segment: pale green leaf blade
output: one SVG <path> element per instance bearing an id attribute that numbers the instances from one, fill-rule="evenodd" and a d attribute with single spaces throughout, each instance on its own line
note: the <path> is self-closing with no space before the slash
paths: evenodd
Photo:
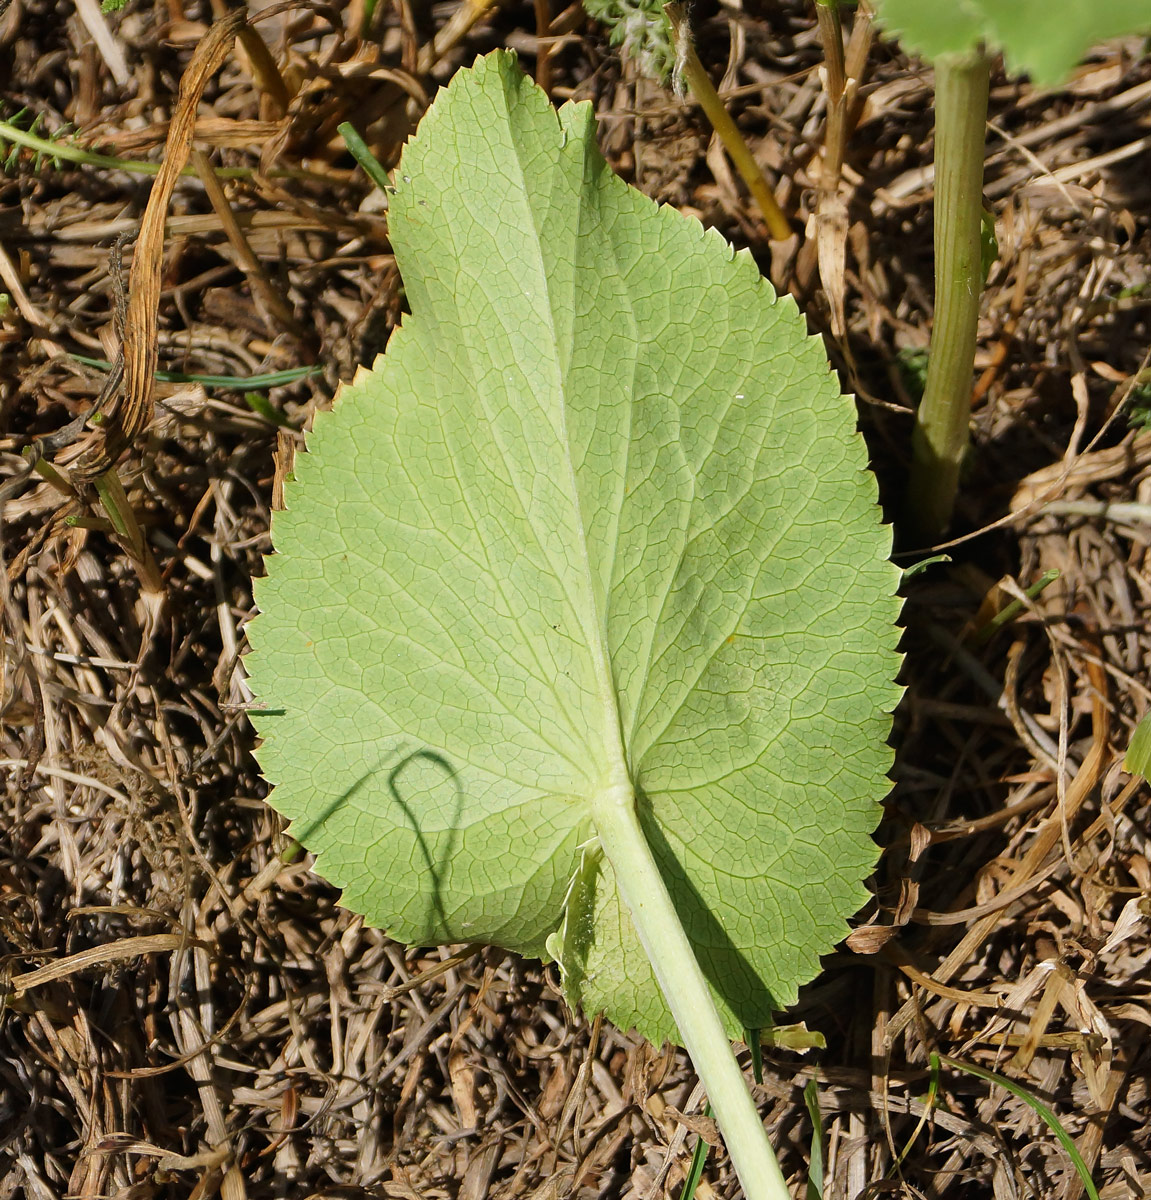
<path id="1" fill-rule="evenodd" d="M 993 51 L 1004 51 L 1009 71 L 1028 74 L 1038 85 L 1053 86 L 1061 83 L 1092 46 L 1108 39 L 1151 30 L 1151 0 L 959 0 L 946 4 L 931 3 L 926 0 L 875 0 L 882 25 L 898 37 L 906 50 L 931 59 L 945 53 L 966 53 L 983 42 Z"/>
<path id="2" fill-rule="evenodd" d="M 943 4 L 927 3 L 923 0 L 877 0 L 875 5 L 882 29 L 899 39 L 904 51 L 930 59 L 946 53 L 963 53 L 974 49 L 987 34 L 986 17 L 977 0 L 960 0 Z"/>
<path id="3" fill-rule="evenodd" d="M 899 583 L 853 413 L 790 300 L 776 300 L 749 258 L 670 209 L 659 209 L 613 176 L 599 157 L 587 105 L 555 111 L 500 53 L 457 75 L 403 155 L 389 211 L 391 235 L 413 312 L 373 372 L 361 376 L 318 423 L 273 530 L 276 551 L 258 588 L 249 671 L 268 712 L 253 712 L 273 800 L 352 907 L 407 942 L 486 940 L 530 954 L 558 952 L 571 999 L 655 1037 L 675 1035 L 669 1014 L 594 841 L 589 802 L 609 774 L 620 737 L 648 836 L 732 1031 L 766 1025 L 844 932 L 876 853 L 870 836 L 887 783 Z"/>
<path id="4" fill-rule="evenodd" d="M 1136 727 L 1133 733 L 1123 761 L 1123 769 L 1132 775 L 1141 775 L 1146 779 L 1151 773 L 1151 714 L 1145 714 Z"/>

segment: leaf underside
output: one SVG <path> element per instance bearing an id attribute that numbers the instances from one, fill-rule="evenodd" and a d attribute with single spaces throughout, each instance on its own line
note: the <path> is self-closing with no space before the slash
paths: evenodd
<path id="1" fill-rule="evenodd" d="M 403 154 L 389 208 L 390 232 L 412 311 L 372 370 L 342 390 L 332 413 L 320 415 L 274 528 L 247 665 L 266 712 L 253 711 L 272 800 L 351 907 L 408 944 L 488 941 L 531 956 L 558 954 L 570 1000 L 654 1039 L 675 1038 L 675 1027 L 597 846 L 588 803 L 610 768 L 608 745 L 622 741 L 646 832 L 731 1032 L 764 1025 L 818 969 L 818 956 L 843 936 L 877 852 L 870 836 L 887 786 L 899 583 L 853 413 L 791 300 L 776 298 L 751 261 L 694 221 L 653 203 L 615 177 L 598 154 L 590 105 L 554 108 L 503 52 L 456 74 Z"/>
<path id="2" fill-rule="evenodd" d="M 946 53 L 969 53 L 982 43 L 995 52 L 1003 52 L 1010 72 L 1028 74 L 1038 86 L 1055 86 L 1062 82 L 1093 45 L 1110 38 L 1151 30 L 1151 0 L 950 0 L 946 3 L 928 3 L 923 0 L 876 0 L 878 14 L 884 27 L 897 36 L 906 50 L 930 59 Z"/>

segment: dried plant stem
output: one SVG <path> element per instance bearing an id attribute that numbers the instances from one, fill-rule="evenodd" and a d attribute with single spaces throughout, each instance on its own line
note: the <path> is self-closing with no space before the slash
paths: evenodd
<path id="1" fill-rule="evenodd" d="M 791 236 L 791 228 L 770 187 L 743 136 L 725 107 L 695 51 L 690 39 L 685 11 L 679 3 L 669 3 L 663 7 L 670 25 L 678 68 L 689 89 L 696 98 L 761 211 L 771 240 L 785 240 Z"/>
<path id="2" fill-rule="evenodd" d="M 817 21 L 824 53 L 826 77 L 825 84 L 828 106 L 826 121 L 824 176 L 827 186 L 833 188 L 838 181 L 842 167 L 845 139 L 846 89 L 846 74 L 840 17 L 837 2 L 826 0 L 816 0 Z"/>
<path id="3" fill-rule="evenodd" d="M 417 69 L 420 74 L 428 74 L 441 59 L 467 35 L 473 27 L 504 0 L 467 0 L 456 11 L 446 24 L 438 31 L 433 40 L 422 47 L 419 54 Z"/>
<path id="4" fill-rule="evenodd" d="M 165 590 L 161 574 L 115 468 L 111 468 L 94 480 L 93 484 L 119 541 L 132 560 L 144 592 L 153 597 L 162 597 Z"/>
<path id="5" fill-rule="evenodd" d="M 846 144 L 847 84 L 842 28 L 837 0 L 816 0 L 817 21 L 824 54 L 823 81 L 827 102 L 824 157 L 821 165 L 814 218 L 815 243 L 820 277 L 830 310 L 833 338 L 846 347 L 845 287 L 848 195 L 842 184 L 842 168 Z"/>
<path id="6" fill-rule="evenodd" d="M 264 269 L 253 249 L 228 200 L 223 187 L 213 170 L 207 155 L 201 150 L 193 149 L 191 153 L 192 164 L 203 185 L 212 208 L 218 217 L 231 246 L 237 263 L 247 279 L 254 298 L 261 309 L 270 332 L 275 332 L 275 322 L 301 340 L 305 340 L 307 335 L 301 323 L 296 319 L 292 306 Z"/>
<path id="7" fill-rule="evenodd" d="M 242 47 L 248 58 L 254 80 L 267 98 L 273 119 L 278 119 L 286 113 L 291 101 L 291 93 L 272 55 L 262 37 L 252 26 L 246 24 L 239 27 L 237 35 Z"/>
<path id="8" fill-rule="evenodd" d="M 912 535 L 923 543 L 935 540 L 950 522 L 958 485 L 961 462 L 967 445 L 978 316 L 982 286 L 981 237 L 983 167 L 990 60 L 983 52 L 960 56 L 941 55 L 936 61 L 936 118 L 934 227 L 936 296 L 927 380 L 912 440 L 913 457 L 908 500 L 908 518 Z"/>
<path id="9" fill-rule="evenodd" d="M 551 96 L 551 74 L 549 61 L 551 49 L 551 43 L 549 38 L 551 17 L 550 8 L 550 0 L 533 0 L 533 4 L 536 23 L 537 37 L 536 84 Z"/>

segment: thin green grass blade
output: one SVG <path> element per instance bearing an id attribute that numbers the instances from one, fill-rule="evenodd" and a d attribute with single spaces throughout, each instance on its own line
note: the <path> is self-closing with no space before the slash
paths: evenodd
<path id="1" fill-rule="evenodd" d="M 763 1084 L 762 1031 L 757 1029 L 746 1029 L 745 1034 L 745 1040 L 750 1052 L 753 1073 L 753 1077 L 756 1083 Z"/>
<path id="2" fill-rule="evenodd" d="M 1054 1112 L 1019 1084 L 1003 1076 L 980 1067 L 941 1055 L 931 1056 L 956 1069 L 1001 1087 L 1029 1106 L 1051 1130 L 1063 1147 L 1071 1161 L 1090 1200 L 1099 1200 L 1099 1194 L 1092 1179 L 1091 1174 L 1076 1147 L 1073 1139 L 1063 1126 Z"/>
<path id="3" fill-rule="evenodd" d="M 12 150 L 6 161 L 6 169 L 18 163 L 20 147 L 51 159 L 58 169 L 63 160 L 80 165 L 144 175 L 156 175 L 161 167 L 157 162 L 124 159 L 99 153 L 70 142 L 66 143 L 56 140 L 61 134 L 45 137 L 12 124 L 24 110 L 0 122 L 0 147 L 7 143 L 12 143 Z M 305 179 L 330 183 L 327 177 L 305 169 L 276 167 L 269 170 L 269 177 Z M 253 175 L 253 169 L 248 167 L 215 167 L 215 174 L 221 180 L 250 179 Z M 195 169 L 191 165 L 180 172 L 183 177 L 196 178 Z"/>
<path id="4" fill-rule="evenodd" d="M 248 376 L 193 374 L 170 371 L 156 371 L 155 379 L 161 382 L 198 384 L 206 388 L 249 389 L 267 389 L 286 385 L 322 372 L 320 366 L 307 366 Z M 112 364 L 106 360 L 72 353 L 71 358 L 82 364 L 98 370 L 109 371 Z"/>
<path id="5" fill-rule="evenodd" d="M 343 138 L 348 149 L 358 164 L 380 190 L 386 194 L 390 187 L 390 181 L 385 169 L 372 153 L 354 126 L 349 122 L 343 122 L 336 127 Z"/>
<path id="6" fill-rule="evenodd" d="M 930 1064 L 930 1084 L 923 1112 L 918 1123 L 894 1163 L 892 1171 L 896 1173 L 911 1151 L 935 1108 L 939 1090 L 940 1080 L 940 1066 L 938 1056 L 933 1055 Z"/>
<path id="7" fill-rule="evenodd" d="M 806 1200 L 822 1200 L 824 1187 L 824 1157 L 823 1152 L 824 1134 L 817 1087 L 814 1080 L 809 1080 L 804 1089 L 804 1099 L 812 1124 L 812 1135 L 809 1172 L 806 1188 Z"/>
<path id="8" fill-rule="evenodd" d="M 699 1137 L 696 1142 L 691 1163 L 682 1188 L 679 1195 L 679 1200 L 693 1200 L 698 1187 L 710 1148 L 710 1144 L 703 1137 Z M 711 1117 L 713 1112 L 709 1103 L 704 1110 L 706 1116 Z"/>
<path id="9" fill-rule="evenodd" d="M 976 645 L 983 645 L 988 641 L 1003 627 L 1012 621 L 1023 611 L 1024 605 L 1020 600 L 1013 600 L 999 613 L 976 632 L 973 639 Z M 1061 575 L 1059 569 L 1049 569 L 1024 592 L 1028 599 L 1034 599 Z"/>

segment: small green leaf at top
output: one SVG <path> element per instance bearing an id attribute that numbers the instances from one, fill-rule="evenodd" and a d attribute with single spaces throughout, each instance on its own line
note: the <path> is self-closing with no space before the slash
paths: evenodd
<path id="1" fill-rule="evenodd" d="M 1128 426 L 1137 429 L 1151 429 L 1151 380 L 1136 383 L 1129 394 L 1128 398 L 1123 410 Z"/>
<path id="2" fill-rule="evenodd" d="M 1147 0 L 950 0 L 946 4 L 921 0 L 875 0 L 880 22 L 910 52 L 932 59 L 944 54 L 967 54 L 982 46 L 1004 53 L 1009 71 L 1029 75 L 1038 86 L 1055 86 L 1062 82 L 1092 46 L 1108 39 L 1151 30 L 1151 3 Z"/>
<path id="3" fill-rule="evenodd" d="M 614 45 L 620 45 L 626 55 L 636 61 L 645 74 L 662 83 L 667 81 L 675 62 L 675 53 L 670 34 L 670 26 L 663 9 L 665 0 L 585 0 L 585 10 L 592 19 L 603 23 L 609 29 L 609 40 Z"/>
<path id="4" fill-rule="evenodd" d="M 625 770 L 646 838 L 731 1035 L 768 1024 L 846 931 L 878 852 L 872 839 L 892 757 L 886 742 L 896 702 L 898 579 L 854 411 L 791 299 L 777 297 L 751 261 L 693 219 L 656 205 L 613 175 L 598 152 L 590 104 L 555 109 L 500 51 L 459 72 L 427 113 L 394 174 L 389 230 L 412 310 L 379 358 L 318 418 L 274 526 L 247 662 L 255 693 L 272 711 L 252 710 L 271 799 L 350 907 L 408 944 L 486 941 L 528 955 L 558 958 L 570 1002 L 658 1040 L 676 1039 L 676 1027 L 620 895 L 593 819 L 592 799 Z"/>

